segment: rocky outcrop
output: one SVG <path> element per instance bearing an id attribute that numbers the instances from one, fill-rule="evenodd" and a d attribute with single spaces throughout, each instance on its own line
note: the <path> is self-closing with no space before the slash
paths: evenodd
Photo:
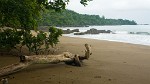
<path id="1" fill-rule="evenodd" d="M 145 35 L 150 35 L 150 33 L 148 32 L 129 32 L 129 34 L 134 34 Z"/>
<path id="2" fill-rule="evenodd" d="M 150 35 L 150 33 L 146 32 L 136 32 L 136 34 L 146 35 Z"/>
<path id="3" fill-rule="evenodd" d="M 71 31 L 72 33 L 75 32 L 79 32 L 79 29 L 75 29 Z"/>
<path id="4" fill-rule="evenodd" d="M 93 34 L 106 33 L 111 33 L 113 31 L 109 30 L 98 30 L 93 28 L 91 29 L 86 31 L 85 34 Z"/>
<path id="5" fill-rule="evenodd" d="M 63 34 L 70 34 L 71 30 L 69 29 L 65 30 L 63 30 Z"/>
<path id="6" fill-rule="evenodd" d="M 93 34 L 106 33 L 112 33 L 112 31 L 110 30 L 98 30 L 94 28 L 93 28 L 89 30 L 88 30 L 85 32 L 79 32 L 79 29 L 69 30 L 71 29 L 63 30 L 63 34 L 67 34 L 73 33 L 75 34 L 73 35 L 82 35 L 89 34 Z M 74 32 L 75 32 L 76 33 L 74 33 Z"/>
<path id="7" fill-rule="evenodd" d="M 63 34 L 69 34 L 75 32 L 79 32 L 79 29 L 73 29 L 75 30 L 66 29 L 68 30 L 63 30 Z"/>
<path id="8" fill-rule="evenodd" d="M 86 31 L 85 33 L 88 34 L 99 34 L 99 31 L 96 29 L 92 28 L 92 29 Z"/>
<path id="9" fill-rule="evenodd" d="M 84 32 L 80 32 L 78 33 L 74 33 L 74 35 L 85 35 L 85 33 Z"/>

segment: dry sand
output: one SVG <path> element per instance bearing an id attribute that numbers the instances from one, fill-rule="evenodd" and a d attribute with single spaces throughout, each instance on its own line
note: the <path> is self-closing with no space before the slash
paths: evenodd
<path id="1" fill-rule="evenodd" d="M 68 51 L 82 55 L 84 54 L 84 44 L 87 43 L 92 45 L 92 53 L 93 53 L 89 60 L 84 61 L 84 63 L 83 67 L 78 67 L 66 65 L 62 63 L 60 64 L 43 64 L 33 65 L 26 69 L 17 73 L 8 76 L 9 84 L 150 84 L 150 47 L 148 46 L 136 45 L 124 43 L 115 42 L 103 41 L 85 39 L 75 38 L 65 37 L 61 37 L 61 43 L 56 46 L 60 48 L 59 52 Z M 20 60 L 16 57 L 8 56 L 0 56 L 0 67 L 10 64 Z"/>

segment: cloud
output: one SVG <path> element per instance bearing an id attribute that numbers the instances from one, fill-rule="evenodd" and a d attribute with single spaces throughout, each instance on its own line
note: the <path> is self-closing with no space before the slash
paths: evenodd
<path id="1" fill-rule="evenodd" d="M 146 17 L 149 15 L 150 15 L 150 0 L 94 0 L 88 3 L 88 4 L 85 8 L 84 6 L 80 4 L 80 0 L 70 0 L 70 2 L 68 6 L 67 7 L 67 8 L 75 11 L 79 13 L 94 14 L 100 15 L 104 15 L 109 18 L 121 18 L 125 19 L 124 18 L 128 19 L 137 20 L 138 23 L 150 23 L 150 18 Z"/>

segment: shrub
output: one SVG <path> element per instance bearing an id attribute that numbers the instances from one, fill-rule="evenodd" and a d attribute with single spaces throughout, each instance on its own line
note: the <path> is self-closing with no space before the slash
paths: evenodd
<path id="1" fill-rule="evenodd" d="M 36 54 L 38 54 L 39 51 L 43 49 L 45 49 L 45 50 L 50 48 L 50 46 L 52 47 L 58 43 L 59 41 L 59 36 L 63 35 L 62 34 L 62 33 L 61 29 L 58 29 L 54 27 L 49 27 L 49 31 L 48 34 L 42 31 L 35 32 L 37 33 L 37 35 L 33 35 L 31 31 L 32 30 L 20 30 L 12 29 L 8 29 L 2 30 L 1 28 L 0 37 L 0 49 L 4 49 L 10 51 L 12 49 L 17 49 L 16 47 L 19 43 L 20 45 L 19 53 L 20 52 L 21 54 L 22 46 L 26 46 L 31 54 L 32 51 L 33 52 Z"/>

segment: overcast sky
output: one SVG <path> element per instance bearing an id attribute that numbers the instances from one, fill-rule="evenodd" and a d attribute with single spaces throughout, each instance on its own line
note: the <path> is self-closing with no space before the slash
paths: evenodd
<path id="1" fill-rule="evenodd" d="M 88 3 L 88 4 L 85 8 L 84 6 L 80 4 L 80 0 L 70 0 L 70 2 L 68 6 L 67 5 L 67 9 L 74 10 L 76 12 L 83 14 L 93 14 L 102 16 L 103 15 L 107 18 L 112 18 L 119 19 L 117 18 L 125 19 L 134 20 L 139 24 L 148 24 L 146 23 L 150 24 L 150 0 L 94 0 Z"/>

